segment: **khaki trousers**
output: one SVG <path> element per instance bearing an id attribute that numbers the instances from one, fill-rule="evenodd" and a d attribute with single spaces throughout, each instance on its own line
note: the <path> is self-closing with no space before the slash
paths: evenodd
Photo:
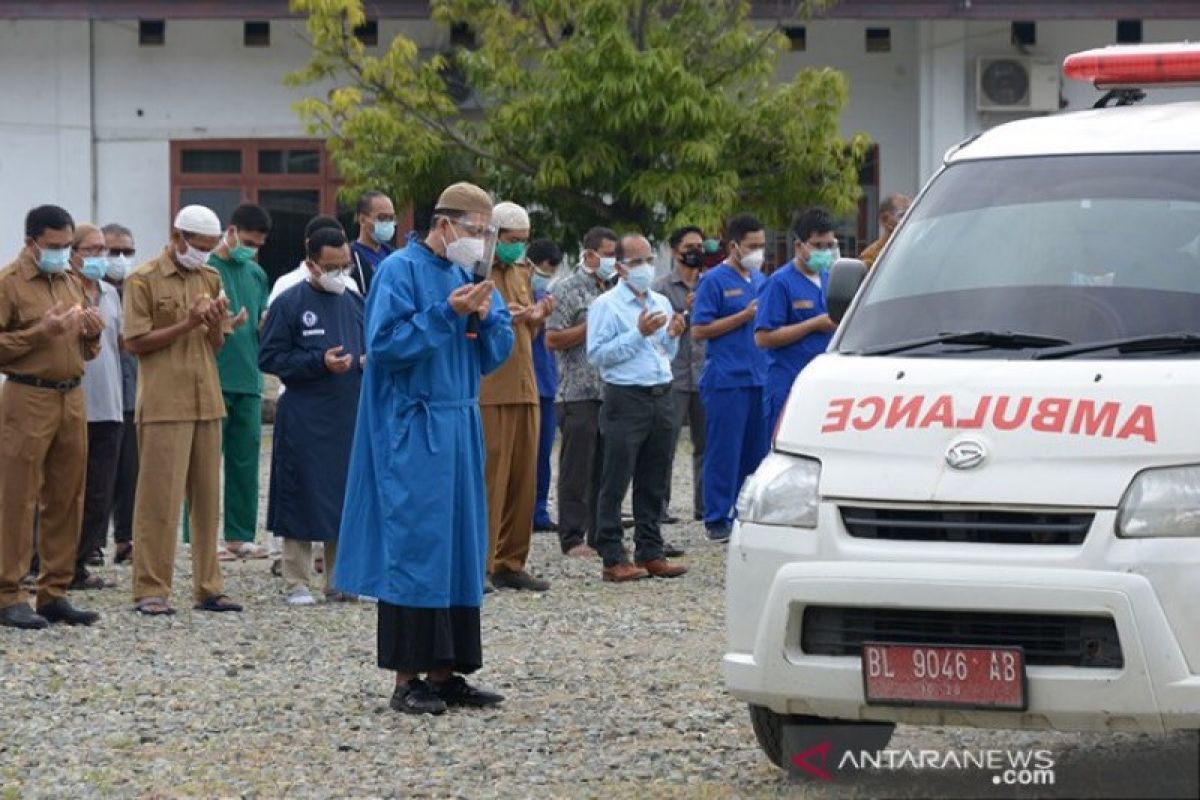
<path id="1" fill-rule="evenodd" d="M 147 597 L 170 597 L 181 510 L 185 497 L 189 507 L 194 598 L 198 602 L 223 592 L 223 581 L 217 558 L 220 490 L 221 442 L 221 419 L 199 421 L 139 423 L 139 470 L 133 521 L 133 593 L 135 602 Z"/>
<path id="2" fill-rule="evenodd" d="M 289 592 L 308 587 L 313 561 L 313 542 L 288 538 L 283 539 L 281 566 L 283 578 Z M 324 591 L 328 593 L 333 591 L 333 572 L 337 551 L 337 540 L 324 541 Z"/>
<path id="3" fill-rule="evenodd" d="M 525 568 L 531 544 L 534 508 L 536 500 L 536 458 L 538 450 L 539 420 L 539 406 L 532 404 L 481 405 L 486 454 L 485 476 L 488 502 L 489 526 L 489 551 L 488 574 L 498 571 L 519 571 Z"/>
<path id="4" fill-rule="evenodd" d="M 5 381 L 0 387 L 0 608 L 24 600 L 19 583 L 31 565 L 35 511 L 41 505 L 38 539 L 40 565 L 36 602 L 39 607 L 65 596 L 75 574 L 75 554 L 81 529 L 87 456 L 87 435 L 84 393 L 80 386 L 65 393 Z"/>

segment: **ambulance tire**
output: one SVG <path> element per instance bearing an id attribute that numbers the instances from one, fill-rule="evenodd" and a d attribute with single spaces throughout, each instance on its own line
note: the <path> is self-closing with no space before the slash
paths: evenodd
<path id="1" fill-rule="evenodd" d="M 830 727 L 837 726 L 836 739 L 829 754 L 829 761 L 836 764 L 846 750 L 856 753 L 865 750 L 871 752 L 886 749 L 894 731 L 895 723 L 836 719 L 805 715 L 789 715 L 776 713 L 765 707 L 751 704 L 749 710 L 752 725 L 758 744 L 772 764 L 787 771 L 792 753 L 785 753 L 784 726 L 797 726 L 790 743 L 798 753 L 830 740 Z"/>

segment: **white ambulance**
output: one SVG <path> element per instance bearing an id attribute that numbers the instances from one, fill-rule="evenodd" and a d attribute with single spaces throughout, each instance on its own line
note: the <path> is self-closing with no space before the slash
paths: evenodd
<path id="1" fill-rule="evenodd" d="M 853 733 L 846 749 L 882 748 L 896 723 L 1019 729 L 1162 731 L 1200 727 L 1200 103 L 1137 105 L 1142 88 L 1200 83 L 1200 45 L 1109 47 L 1069 56 L 1063 72 L 1109 91 L 1094 110 L 1018 121 L 994 128 L 958 146 L 922 191 L 869 275 L 858 261 L 839 260 L 832 276 L 827 305 L 840 326 L 828 352 L 806 367 L 794 385 L 770 454 L 742 488 L 727 566 L 727 648 L 722 668 L 730 693 L 748 703 L 758 741 L 774 764 L 786 766 L 784 729 L 801 731 L 796 746 L 820 739 L 832 722 Z"/>

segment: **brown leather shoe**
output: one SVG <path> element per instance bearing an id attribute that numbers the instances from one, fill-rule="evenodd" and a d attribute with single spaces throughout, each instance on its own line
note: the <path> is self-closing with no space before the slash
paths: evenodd
<path id="1" fill-rule="evenodd" d="M 650 575 L 654 577 L 671 578 L 678 577 L 688 572 L 688 567 L 681 564 L 671 563 L 666 558 L 662 558 L 643 563 L 637 564 Z"/>
<path id="2" fill-rule="evenodd" d="M 621 563 L 613 566 L 603 568 L 602 575 L 603 581 L 610 582 L 626 582 L 638 580 L 649 577 L 647 570 L 629 563 Z"/>

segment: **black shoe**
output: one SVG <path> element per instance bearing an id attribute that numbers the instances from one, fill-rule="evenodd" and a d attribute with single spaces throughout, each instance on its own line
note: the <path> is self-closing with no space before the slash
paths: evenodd
<path id="1" fill-rule="evenodd" d="M 430 681 L 429 686 L 437 697 L 448 707 L 453 706 L 480 708 L 496 705 L 505 699 L 503 695 L 471 686 L 461 675 L 454 675 L 447 680 L 438 682 Z"/>
<path id="2" fill-rule="evenodd" d="M 69 625 L 90 625 L 99 620 L 100 616 L 97 612 L 83 610 L 75 607 L 65 598 L 58 598 L 38 608 L 37 612 L 49 622 L 54 623 L 63 622 Z"/>
<path id="3" fill-rule="evenodd" d="M 621 525 L 622 529 L 631 529 L 635 527 L 636 521 L 634 517 L 630 516 L 625 516 L 623 515 L 621 519 Z"/>
<path id="4" fill-rule="evenodd" d="M 133 548 L 132 542 L 118 542 L 116 546 L 114 554 L 114 564 L 120 564 L 131 561 Z"/>
<path id="5" fill-rule="evenodd" d="M 89 554 L 86 560 L 87 566 L 105 566 L 105 560 L 103 552 L 101 549 L 96 549 Z"/>
<path id="6" fill-rule="evenodd" d="M 703 512 L 697 511 L 693 513 L 693 521 L 703 521 L 704 517 Z"/>
<path id="7" fill-rule="evenodd" d="M 727 543 L 731 537 L 732 530 L 730 524 L 723 522 L 716 523 L 706 523 L 705 527 L 709 541 L 716 543 Z"/>
<path id="8" fill-rule="evenodd" d="M 558 527 L 556 523 L 550 520 L 541 521 L 535 522 L 533 530 L 536 532 L 558 532 Z"/>
<path id="9" fill-rule="evenodd" d="M 674 544 L 669 542 L 664 542 L 663 549 L 663 555 L 667 558 L 677 558 L 686 554 L 685 550 Z"/>
<path id="10" fill-rule="evenodd" d="M 19 602 L 0 609 L 0 625 L 21 629 L 30 630 L 45 629 L 49 624 L 46 618 L 34 612 L 28 604 L 23 602 Z"/>
<path id="11" fill-rule="evenodd" d="M 83 572 L 78 573 L 68 588 L 72 591 L 91 590 L 100 590 L 113 587 L 115 584 L 102 578 L 99 574 Z"/>
<path id="12" fill-rule="evenodd" d="M 491 577 L 491 584 L 498 589 L 510 589 L 542 592 L 550 590 L 550 583 L 546 580 L 534 577 L 524 570 L 516 571 L 506 571 L 495 571 Z"/>
<path id="13" fill-rule="evenodd" d="M 423 680 L 416 678 L 409 681 L 402 686 L 397 685 L 390 702 L 390 707 L 396 711 L 411 714 L 421 714 L 440 715 L 445 713 L 447 709 L 447 703 Z"/>
<path id="14" fill-rule="evenodd" d="M 664 514 L 660 519 L 660 524 L 676 524 L 680 522 L 680 517 L 670 514 Z"/>

